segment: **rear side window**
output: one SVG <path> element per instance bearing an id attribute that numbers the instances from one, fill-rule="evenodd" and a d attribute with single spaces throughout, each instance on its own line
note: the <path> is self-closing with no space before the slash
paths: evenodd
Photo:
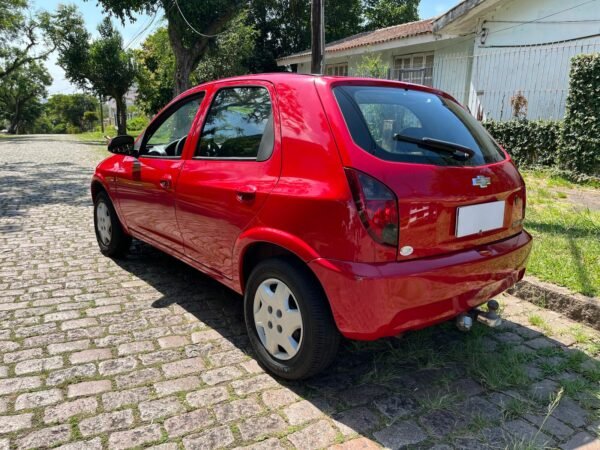
<path id="1" fill-rule="evenodd" d="M 267 160 L 273 151 L 273 126 L 271 100 L 268 90 L 263 87 L 237 87 L 221 89 L 215 96 L 206 118 L 197 150 L 195 156 L 206 158 L 229 158 Z"/>
<path id="2" fill-rule="evenodd" d="M 353 139 L 358 146 L 384 160 L 451 166 L 475 166 L 501 161 L 505 158 L 504 154 L 487 132 L 471 115 L 455 102 L 435 94 L 401 88 L 369 86 L 336 86 L 334 93 Z M 472 156 L 465 160 L 453 156 L 452 151 L 455 147 L 471 149 Z M 437 148 L 433 149 L 426 142 L 434 142 Z M 443 143 L 454 144 L 445 147 Z"/>

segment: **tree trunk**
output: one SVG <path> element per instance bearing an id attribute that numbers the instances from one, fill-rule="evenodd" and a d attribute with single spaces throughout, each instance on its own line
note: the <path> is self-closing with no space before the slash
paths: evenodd
<path id="1" fill-rule="evenodd" d="M 10 124 L 8 130 L 8 134 L 18 134 L 18 127 L 20 115 L 20 104 L 17 102 L 15 105 L 15 111 L 11 119 Z"/>
<path id="2" fill-rule="evenodd" d="M 191 87 L 190 77 L 192 72 L 192 65 L 191 56 L 189 51 L 183 50 L 183 51 L 175 53 L 176 65 L 175 74 L 174 97 L 184 92 Z"/>
<path id="3" fill-rule="evenodd" d="M 123 135 L 127 134 L 127 123 L 126 125 L 127 118 L 127 114 L 126 103 L 123 96 L 114 96 L 117 110 L 117 135 Z"/>

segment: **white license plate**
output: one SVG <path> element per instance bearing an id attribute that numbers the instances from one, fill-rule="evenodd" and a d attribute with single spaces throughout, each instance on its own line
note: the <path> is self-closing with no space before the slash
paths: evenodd
<path id="1" fill-rule="evenodd" d="M 462 207 L 457 207 L 457 213 L 456 236 L 461 237 L 480 233 L 501 228 L 503 227 L 505 206 L 505 201 L 498 201 L 481 204 Z"/>

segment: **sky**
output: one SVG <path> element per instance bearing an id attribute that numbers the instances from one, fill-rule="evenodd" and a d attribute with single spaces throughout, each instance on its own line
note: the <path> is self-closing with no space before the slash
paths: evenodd
<path id="1" fill-rule="evenodd" d="M 42 10 L 53 11 L 61 3 L 73 3 L 79 8 L 86 22 L 87 29 L 94 35 L 98 35 L 96 29 L 104 16 L 102 8 L 97 5 L 95 0 L 85 1 L 81 0 L 66 2 L 62 0 L 30 0 L 34 10 Z M 135 48 L 161 24 L 159 19 L 152 21 L 153 17 L 146 15 L 138 15 L 135 23 L 126 22 L 124 27 L 116 18 L 114 22 L 122 34 L 125 45 L 129 44 L 131 48 Z M 53 79 L 53 83 L 48 90 L 50 95 L 60 93 L 70 94 L 78 90 L 66 80 L 63 72 L 56 62 L 56 55 L 52 55 L 45 64 Z M 419 17 L 424 18 L 429 18 L 443 13 L 460 0 L 421 0 L 419 8 Z"/>

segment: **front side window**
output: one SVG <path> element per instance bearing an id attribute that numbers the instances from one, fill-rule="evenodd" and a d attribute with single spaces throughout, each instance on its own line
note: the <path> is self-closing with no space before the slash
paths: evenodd
<path id="1" fill-rule="evenodd" d="M 237 87 L 222 89 L 216 94 L 206 118 L 195 157 L 251 159 L 266 160 L 270 155 L 273 148 L 273 126 L 271 100 L 268 90 L 263 87 Z"/>
<path id="2" fill-rule="evenodd" d="M 334 93 L 354 142 L 363 149 L 383 160 L 452 166 L 477 166 L 501 161 L 505 158 L 504 154 L 480 123 L 458 104 L 444 97 L 431 93 L 392 87 L 362 86 L 336 86 Z"/>
<path id="3" fill-rule="evenodd" d="M 170 111 L 166 111 L 163 116 L 159 120 L 156 125 L 152 125 L 145 140 L 145 144 L 141 150 L 140 155 L 150 157 L 177 158 L 181 157 L 181 153 L 186 139 L 203 97 L 203 94 L 193 96 L 174 106 Z"/>

